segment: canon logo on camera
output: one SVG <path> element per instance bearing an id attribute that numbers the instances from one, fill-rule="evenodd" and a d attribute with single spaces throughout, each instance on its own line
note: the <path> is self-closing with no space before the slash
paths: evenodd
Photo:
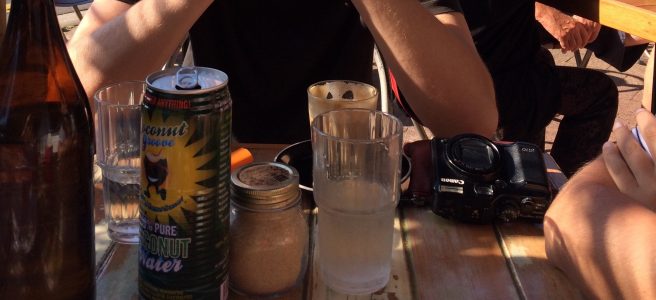
<path id="1" fill-rule="evenodd" d="M 444 178 L 440 178 L 441 182 L 450 183 L 458 184 L 460 185 L 464 185 L 464 180 L 460 179 Z"/>

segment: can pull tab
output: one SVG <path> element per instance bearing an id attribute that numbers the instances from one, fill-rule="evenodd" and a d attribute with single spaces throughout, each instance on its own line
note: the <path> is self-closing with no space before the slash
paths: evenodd
<path id="1" fill-rule="evenodd" d="M 176 90 L 187 90 L 200 89 L 201 87 L 198 82 L 198 71 L 194 68 L 184 67 L 179 69 L 176 73 Z"/>

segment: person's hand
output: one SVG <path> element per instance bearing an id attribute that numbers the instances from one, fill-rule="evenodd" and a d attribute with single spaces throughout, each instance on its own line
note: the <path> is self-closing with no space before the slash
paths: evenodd
<path id="1" fill-rule="evenodd" d="M 572 17 L 565 15 L 563 15 L 557 19 L 560 26 L 560 30 L 557 30 L 554 36 L 560 43 L 561 51 L 564 53 L 568 51 L 574 51 L 581 48 L 584 48 L 587 44 L 590 37 L 590 33 L 587 27 L 582 23 L 577 21 Z"/>
<path id="2" fill-rule="evenodd" d="M 550 6 L 539 3 L 535 3 L 535 17 L 537 21 L 541 23 L 545 30 L 551 34 L 559 43 L 562 52 L 573 51 L 585 47 L 588 43 L 593 41 L 597 38 L 601 25 L 597 23 L 578 16 L 571 16 L 560 11 Z"/>
<path id="3" fill-rule="evenodd" d="M 583 25 L 588 33 L 589 34 L 588 39 L 586 43 L 586 45 L 594 41 L 598 36 L 599 32 L 601 28 L 601 24 L 584 18 L 576 15 L 575 14 L 572 18 L 577 22 Z"/>
<path id="4" fill-rule="evenodd" d="M 652 210 L 656 210 L 656 160 L 649 155 L 642 147 L 627 127 L 619 122 L 616 122 L 613 131 L 618 139 L 616 144 L 609 142 L 605 143 L 603 149 L 603 158 L 609 173 L 620 191 L 637 201 L 641 202 Z M 636 113 L 637 126 L 649 149 L 656 154 L 656 117 L 644 109 L 640 109 Z"/>

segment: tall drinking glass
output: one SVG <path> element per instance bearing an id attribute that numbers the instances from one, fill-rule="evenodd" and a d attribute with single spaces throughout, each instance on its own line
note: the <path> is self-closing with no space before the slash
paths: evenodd
<path id="1" fill-rule="evenodd" d="M 320 272 L 325 284 L 336 291 L 348 294 L 362 294 L 375 292 L 385 286 L 389 280 L 392 248 L 393 244 L 393 221 L 400 192 L 401 149 L 403 126 L 397 118 L 383 112 L 360 109 L 344 109 L 331 111 L 317 116 L 312 124 L 313 170 L 314 198 L 319 208 L 318 217 L 318 241 Z"/>
<path id="2" fill-rule="evenodd" d="M 116 242 L 125 243 L 139 243 L 139 237 L 140 150 L 141 142 L 141 103 L 145 89 L 145 83 L 140 81 L 129 81 L 113 84 L 99 89 L 94 96 L 96 107 L 95 117 L 96 123 L 96 147 L 97 163 L 102 170 L 103 184 L 103 197 L 109 237 Z"/>
<path id="3" fill-rule="evenodd" d="M 328 80 L 315 83 L 308 87 L 308 107 L 310 124 L 316 116 L 327 111 L 338 109 L 355 108 L 360 108 L 372 110 L 376 110 L 378 99 L 378 90 L 374 87 L 368 84 L 360 82 L 347 80 Z"/>

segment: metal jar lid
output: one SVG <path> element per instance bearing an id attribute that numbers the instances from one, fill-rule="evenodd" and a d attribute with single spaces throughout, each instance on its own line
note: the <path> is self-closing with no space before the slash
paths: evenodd
<path id="1" fill-rule="evenodd" d="M 231 178 L 232 199 L 239 204 L 251 207 L 256 206 L 273 209 L 286 207 L 294 203 L 300 199 L 299 179 L 299 175 L 297 170 L 291 166 L 282 163 L 272 162 L 258 162 L 245 165 L 241 167 L 232 173 Z"/>

